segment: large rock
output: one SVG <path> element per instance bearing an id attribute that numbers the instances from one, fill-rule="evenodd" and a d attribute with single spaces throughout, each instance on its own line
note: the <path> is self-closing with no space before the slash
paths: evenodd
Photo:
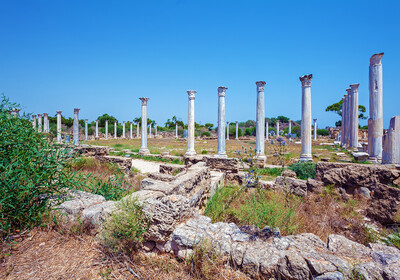
<path id="1" fill-rule="evenodd" d="M 288 192 L 301 196 L 305 196 L 307 193 L 307 186 L 306 181 L 299 179 L 288 177 L 278 176 L 275 181 L 274 189 L 278 189 L 287 192 Z"/>
<path id="2" fill-rule="evenodd" d="M 185 164 L 188 165 L 195 164 L 199 162 L 205 162 L 208 167 L 213 170 L 219 170 L 227 172 L 237 173 L 240 169 L 240 165 L 238 159 L 234 158 L 220 158 L 209 156 L 197 155 L 195 156 L 185 157 Z"/>
<path id="3" fill-rule="evenodd" d="M 385 185 L 378 183 L 373 193 L 371 203 L 367 211 L 367 215 L 383 224 L 391 224 L 398 223 L 400 218 L 400 189 Z"/>
<path id="4" fill-rule="evenodd" d="M 80 146 L 74 146 L 74 151 L 81 156 L 91 157 L 98 156 L 104 156 L 109 155 L 110 148 L 107 146 L 96 146 L 82 145 Z"/>
<path id="5" fill-rule="evenodd" d="M 66 200 L 61 204 L 55 207 L 55 209 L 59 210 L 68 220 L 72 221 L 76 219 L 81 213 L 84 209 L 94 205 L 99 204 L 105 202 L 105 198 L 103 196 L 89 193 L 81 191 L 69 191 L 65 198 Z"/>
<path id="6" fill-rule="evenodd" d="M 346 256 L 355 260 L 360 261 L 371 260 L 371 249 L 359 243 L 350 240 L 341 235 L 331 234 L 328 238 L 328 249 L 332 252 L 339 255 Z"/>
<path id="7" fill-rule="evenodd" d="M 186 170 L 186 166 L 182 165 L 174 164 L 160 164 L 159 168 L 159 172 L 163 174 L 175 175 Z"/>

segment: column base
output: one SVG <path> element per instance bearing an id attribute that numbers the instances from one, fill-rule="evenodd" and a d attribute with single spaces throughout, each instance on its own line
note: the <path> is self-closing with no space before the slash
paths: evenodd
<path id="1" fill-rule="evenodd" d="M 367 161 L 371 163 L 375 163 L 377 164 L 382 163 L 382 158 L 372 157 L 368 157 Z"/>
<path id="2" fill-rule="evenodd" d="M 192 156 L 196 155 L 196 152 L 194 151 L 187 151 L 185 154 L 185 156 Z"/>
<path id="3" fill-rule="evenodd" d="M 214 155 L 215 158 L 227 158 L 227 154 L 225 153 L 222 153 Z"/>
<path id="4" fill-rule="evenodd" d="M 302 155 L 300 156 L 299 161 L 304 162 L 309 162 L 313 161 L 312 159 L 312 155 L 308 155 L 308 154 L 306 155 Z"/>
<path id="5" fill-rule="evenodd" d="M 139 150 L 139 154 L 142 155 L 150 154 L 150 152 L 148 148 L 142 148 Z"/>
<path id="6" fill-rule="evenodd" d="M 266 158 L 265 154 L 257 154 L 255 158 L 257 160 L 264 160 L 265 162 Z"/>

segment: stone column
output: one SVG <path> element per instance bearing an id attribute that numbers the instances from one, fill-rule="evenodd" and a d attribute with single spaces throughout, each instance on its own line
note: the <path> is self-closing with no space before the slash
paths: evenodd
<path id="1" fill-rule="evenodd" d="M 108 140 L 108 120 L 105 120 L 105 139 Z"/>
<path id="2" fill-rule="evenodd" d="M 123 121 L 123 133 L 122 137 L 124 140 L 126 135 L 125 134 L 125 121 Z"/>
<path id="3" fill-rule="evenodd" d="M 148 154 L 150 153 L 147 147 L 147 102 L 149 99 L 150 98 L 146 98 L 142 97 L 144 98 L 139 98 L 142 102 L 142 112 L 141 119 L 142 123 L 141 124 L 142 128 L 141 133 L 141 148 L 139 152 L 141 154 Z"/>
<path id="4" fill-rule="evenodd" d="M 225 87 L 218 87 L 218 151 L 216 156 L 219 157 L 225 158 L 227 157 L 226 153 L 225 132 L 225 96 L 227 88 Z"/>
<path id="5" fill-rule="evenodd" d="M 384 53 L 378 53 L 380 54 L 375 54 L 370 58 L 369 75 L 369 115 L 370 117 L 368 121 L 368 144 L 369 156 L 370 160 L 374 161 L 378 161 L 382 159 L 382 146 L 383 124 L 383 90 L 382 67 L 381 60 Z"/>
<path id="6" fill-rule="evenodd" d="M 133 122 L 130 122 L 130 139 L 133 139 Z"/>
<path id="7" fill-rule="evenodd" d="M 43 123 L 43 129 L 45 133 L 48 133 L 49 131 L 49 126 L 48 113 L 43 113 L 44 120 Z"/>
<path id="8" fill-rule="evenodd" d="M 76 108 L 74 110 L 73 130 L 73 137 L 74 145 L 79 145 L 79 113 L 80 109 Z"/>
<path id="9" fill-rule="evenodd" d="M 279 126 L 280 123 L 278 119 L 276 122 L 276 132 L 277 138 L 280 134 L 279 135 L 280 128 L 280 124 Z"/>
<path id="10" fill-rule="evenodd" d="M 62 142 L 62 138 L 61 134 L 62 130 L 62 120 L 61 115 L 62 111 L 57 111 L 57 140 L 60 144 Z"/>
<path id="11" fill-rule="evenodd" d="M 88 141 L 88 119 L 85 119 L 85 141 Z"/>
<path id="12" fill-rule="evenodd" d="M 98 127 L 99 129 L 98 124 L 98 120 L 96 120 L 96 126 L 95 137 L 96 141 L 99 137 L 99 133 L 98 135 L 99 130 Z"/>
<path id="13" fill-rule="evenodd" d="M 187 151 L 185 155 L 187 156 L 191 156 L 196 154 L 194 146 L 195 142 L 195 110 L 194 103 L 196 91 L 192 90 L 188 90 L 190 91 L 187 91 L 188 95 L 188 138 L 188 147 Z"/>
<path id="14" fill-rule="evenodd" d="M 345 116 L 346 112 L 345 107 L 346 107 L 345 102 L 345 95 L 342 99 L 342 115 L 341 122 L 340 135 L 341 145 L 344 146 L 345 144 Z"/>
<path id="15" fill-rule="evenodd" d="M 351 135 L 350 139 L 351 139 L 350 147 L 357 149 L 358 147 L 358 124 L 359 126 L 358 117 L 358 90 L 359 84 L 352 84 L 351 86 L 350 84 L 351 92 L 351 100 L 352 98 L 351 105 Z"/>
<path id="16" fill-rule="evenodd" d="M 301 150 L 300 161 L 312 161 L 312 151 L 311 128 L 311 84 L 312 74 L 308 75 L 305 75 L 299 78 L 301 82 L 302 86 L 302 109 L 301 130 Z"/>
<path id="17" fill-rule="evenodd" d="M 152 138 L 152 124 L 150 121 L 149 126 L 149 138 Z"/>
<path id="18" fill-rule="evenodd" d="M 266 129 L 265 135 L 267 142 L 269 139 L 269 120 L 264 121 L 267 123 L 265 125 Z"/>
<path id="19" fill-rule="evenodd" d="M 226 125 L 226 135 L 227 133 L 226 138 L 228 141 L 229 139 L 229 123 L 227 120 Z"/>
<path id="20" fill-rule="evenodd" d="M 116 120 L 114 123 L 114 139 L 117 139 L 117 124 L 118 124 Z"/>
<path id="21" fill-rule="evenodd" d="M 288 125 L 288 133 L 291 134 L 292 133 L 291 130 L 292 129 L 291 124 L 291 120 L 289 120 Z"/>
<path id="22" fill-rule="evenodd" d="M 384 135 L 383 140 L 383 144 L 382 163 L 385 164 L 400 164 L 400 116 L 395 116 L 391 118 L 389 128 L 387 132 L 388 133 Z"/>
<path id="23" fill-rule="evenodd" d="M 37 117 L 38 115 L 38 132 L 42 132 L 42 114 L 38 114 Z"/>
<path id="24" fill-rule="evenodd" d="M 314 121 L 314 132 L 313 130 L 314 134 L 314 141 L 318 140 L 317 139 L 317 119 L 313 119 Z"/>
<path id="25" fill-rule="evenodd" d="M 32 125 L 35 130 L 36 128 L 36 115 L 32 115 L 32 119 L 33 117 L 32 121 Z"/>
<path id="26" fill-rule="evenodd" d="M 265 154 L 265 149 L 264 136 L 265 130 L 264 132 L 265 126 L 265 104 L 264 93 L 265 81 L 258 81 L 257 83 L 256 81 L 257 91 L 257 98 L 256 121 L 256 148 L 255 155 L 256 153 L 256 158 L 260 160 L 264 160 L 266 159 Z"/>
<path id="27" fill-rule="evenodd" d="M 238 125 L 238 121 L 236 121 L 236 138 L 234 139 L 238 140 L 238 133 L 239 129 Z"/>
<path id="28" fill-rule="evenodd" d="M 178 125 L 176 122 L 176 136 L 175 136 L 177 140 L 178 138 Z"/>
<path id="29" fill-rule="evenodd" d="M 351 110 L 350 112 L 351 104 L 351 100 L 350 93 L 351 89 L 346 89 L 347 93 L 346 97 L 345 95 L 346 101 L 346 116 L 345 121 L 346 127 L 345 125 L 345 130 L 346 136 L 345 134 L 346 140 L 346 147 L 349 147 L 350 145 L 350 140 L 351 122 Z"/>
<path id="30" fill-rule="evenodd" d="M 139 133 L 140 129 L 140 125 L 138 121 L 137 126 L 137 131 L 136 138 L 139 138 L 140 132 Z"/>

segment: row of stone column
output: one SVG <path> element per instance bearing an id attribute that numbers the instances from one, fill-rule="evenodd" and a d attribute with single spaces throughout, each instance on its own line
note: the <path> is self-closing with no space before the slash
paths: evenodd
<path id="1" fill-rule="evenodd" d="M 341 128 L 342 126 L 341 144 L 347 148 L 351 148 L 358 149 L 358 130 L 359 124 L 358 119 L 358 90 L 359 84 L 352 84 L 349 89 L 346 89 L 347 93 L 342 100 L 342 123 Z"/>

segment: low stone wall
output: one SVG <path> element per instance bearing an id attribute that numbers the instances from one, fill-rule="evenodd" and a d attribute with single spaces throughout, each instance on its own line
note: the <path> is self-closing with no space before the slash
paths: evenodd
<path id="1" fill-rule="evenodd" d="M 126 172 L 128 172 L 131 170 L 132 166 L 132 159 L 130 158 L 126 158 L 118 156 L 96 156 L 95 158 L 101 162 L 107 162 L 116 164 L 122 169 Z"/>
<path id="2" fill-rule="evenodd" d="M 208 167 L 213 170 L 218 170 L 226 172 L 237 173 L 238 173 L 240 169 L 240 165 L 238 159 L 234 158 L 219 158 L 210 156 L 206 156 L 199 155 L 195 156 L 185 157 L 185 164 L 188 165 L 195 164 L 199 162 L 205 162 Z"/>
<path id="3" fill-rule="evenodd" d="M 81 156 L 89 157 L 98 156 L 105 156 L 109 155 L 110 149 L 108 146 L 97 146 L 82 145 L 78 146 L 73 146 L 73 150 L 78 154 Z"/>

